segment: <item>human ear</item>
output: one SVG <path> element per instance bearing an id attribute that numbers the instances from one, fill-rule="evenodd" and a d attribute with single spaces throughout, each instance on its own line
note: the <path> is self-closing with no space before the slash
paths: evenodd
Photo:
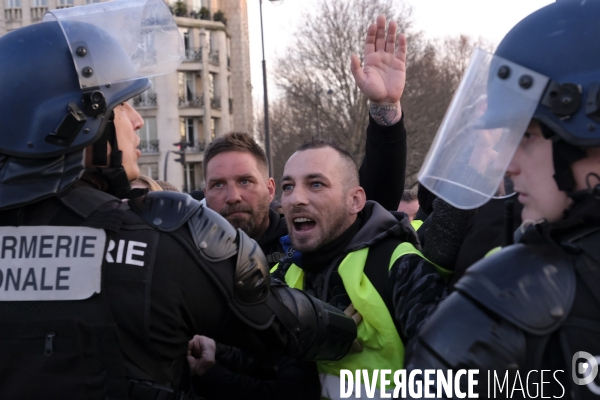
<path id="1" fill-rule="evenodd" d="M 275 182 L 273 178 L 269 177 L 267 181 L 267 188 L 269 192 L 269 201 L 272 202 L 274 198 L 275 194 Z"/>
<path id="2" fill-rule="evenodd" d="M 347 197 L 349 202 L 349 211 L 351 215 L 358 214 L 364 208 L 366 201 L 366 196 L 365 192 L 363 188 L 359 186 L 352 188 L 348 191 Z"/>

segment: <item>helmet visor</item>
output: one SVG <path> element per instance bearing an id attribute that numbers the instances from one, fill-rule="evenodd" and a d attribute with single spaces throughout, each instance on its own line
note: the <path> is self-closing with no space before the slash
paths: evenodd
<path id="1" fill-rule="evenodd" d="M 480 49 L 475 49 L 468 67 L 448 109 L 418 176 L 419 181 L 432 192 L 456 208 L 471 209 L 483 205 L 493 196 L 504 197 L 512 191 L 510 183 L 504 180 L 504 175 L 550 79 L 540 74 Z"/>
<path id="2" fill-rule="evenodd" d="M 163 74 L 173 71 L 178 67 L 183 58 L 183 41 L 170 10 L 163 0 L 114 0 L 116 1 L 98 3 L 84 6 L 52 10 L 45 15 L 44 21 L 58 21 L 68 42 L 78 75 L 81 88 L 89 88 Z M 129 61 L 125 64 L 119 56 L 112 62 L 106 62 L 105 57 L 115 57 L 111 54 L 100 54 L 107 50 L 94 50 L 93 41 L 103 40 L 104 45 L 95 49 L 107 49 L 108 43 L 117 43 L 120 47 L 120 51 Z M 103 33 L 101 38 L 90 36 L 99 31 Z M 90 25 L 95 26 L 98 30 L 81 29 Z"/>

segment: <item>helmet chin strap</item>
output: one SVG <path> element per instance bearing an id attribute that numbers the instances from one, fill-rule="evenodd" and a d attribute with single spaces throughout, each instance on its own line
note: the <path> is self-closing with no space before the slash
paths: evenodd
<path id="1" fill-rule="evenodd" d="M 576 182 L 571 168 L 572 164 L 579 160 L 586 158 L 587 156 L 586 152 L 580 147 L 572 145 L 563 140 L 544 124 L 540 123 L 542 133 L 545 138 L 552 140 L 553 160 L 554 172 L 555 170 L 554 178 L 559 189 L 567 193 L 571 198 L 575 193 Z"/>
<path id="2" fill-rule="evenodd" d="M 108 167 L 96 168 L 94 172 L 102 178 L 108 184 L 108 188 L 107 192 L 119 198 L 126 198 L 131 190 L 131 186 L 126 173 L 122 165 L 122 151 L 119 150 L 114 122 L 114 112 L 111 112 L 108 122 L 100 139 L 93 144 L 93 165 L 105 165 Z M 110 159 L 108 161 L 107 150 L 107 142 L 111 145 Z"/>

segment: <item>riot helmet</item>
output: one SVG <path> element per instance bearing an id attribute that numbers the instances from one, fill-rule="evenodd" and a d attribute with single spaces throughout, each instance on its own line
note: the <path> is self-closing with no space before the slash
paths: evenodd
<path id="1" fill-rule="evenodd" d="M 560 190 L 572 195 L 575 185 L 570 165 L 587 155 L 582 148 L 600 146 L 600 26 L 597 22 L 600 18 L 600 1 L 562 0 L 540 9 L 519 22 L 503 39 L 493 55 L 480 49 L 476 50 L 446 114 L 419 174 L 419 181 L 434 193 L 456 207 L 464 209 L 476 208 L 486 203 L 502 184 L 506 170 L 531 120 L 538 120 L 545 137 L 552 139 L 556 182 Z"/>
<path id="2" fill-rule="evenodd" d="M 0 100 L 0 209 L 18 207 L 59 193 L 79 178 L 84 170 L 84 148 L 94 144 L 94 164 L 107 165 L 108 176 L 117 175 L 121 177 L 118 147 L 112 122 L 113 108 L 151 87 L 148 77 L 174 71 L 182 60 L 183 41 L 168 7 L 160 0 L 116 0 L 116 1 L 50 11 L 44 18 L 43 22 L 18 29 L 0 37 L 0 84 L 3 94 Z M 113 145 L 111 156 L 107 161 L 107 141 Z"/>

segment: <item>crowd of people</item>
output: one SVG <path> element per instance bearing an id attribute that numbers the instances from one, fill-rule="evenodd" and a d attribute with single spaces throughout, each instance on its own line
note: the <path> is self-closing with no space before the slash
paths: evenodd
<path id="1" fill-rule="evenodd" d="M 362 61 L 355 55 L 349 60 L 355 83 L 370 104 L 365 155 L 360 167 L 343 145 L 316 137 L 301 144 L 286 162 L 282 177 L 270 177 L 266 154 L 250 133 L 232 132 L 211 141 L 202 159 L 205 184 L 202 203 L 169 184 L 140 175 L 137 131 L 145 122 L 127 101 L 150 87 L 147 76 L 175 69 L 183 48 L 173 17 L 162 0 L 118 1 L 55 11 L 50 19 L 0 37 L 0 275 L 0 397 L 8 399 L 54 398 L 123 399 L 347 399 L 342 371 L 438 371 L 481 370 L 479 398 L 489 397 L 490 377 L 483 371 L 506 372 L 512 389 L 499 397 L 527 397 L 536 384 L 551 398 L 594 399 L 600 395 L 597 375 L 600 350 L 600 56 L 600 1 L 562 0 L 536 11 L 513 27 L 493 54 L 476 51 L 422 168 L 418 190 L 404 190 L 407 143 L 401 100 L 406 83 L 407 38 L 382 16 L 367 28 Z M 430 386 L 440 396 L 439 381 L 429 381 L 421 374 L 414 387 Z M 352 398 L 368 393 L 367 382 L 357 380 Z M 394 389 L 376 380 L 382 399 Z M 517 376 L 528 378 L 515 395 L 513 382 Z M 553 381 L 544 382 L 544 369 L 555 373 Z M 467 391 L 467 375 L 454 384 Z M 276 186 L 281 189 L 280 202 L 275 201 Z M 126 53 L 133 41 L 138 50 Z"/>

